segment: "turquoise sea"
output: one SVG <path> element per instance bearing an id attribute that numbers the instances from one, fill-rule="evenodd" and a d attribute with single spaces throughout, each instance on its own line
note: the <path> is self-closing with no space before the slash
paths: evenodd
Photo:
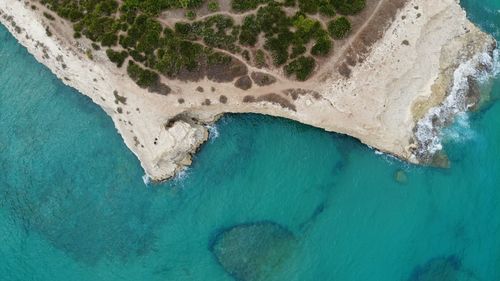
<path id="1" fill-rule="evenodd" d="M 500 78 L 483 86 L 485 94 L 491 94 L 491 99 L 478 111 L 447 129 L 445 149 L 451 159 L 451 168 L 445 169 L 412 166 L 376 153 L 353 139 L 281 119 L 254 115 L 228 115 L 217 123 L 217 134 L 198 153 L 193 165 L 184 175 L 164 184 L 148 186 L 142 181 L 143 172 L 138 161 L 126 147 L 105 113 L 87 98 L 61 83 L 43 66 L 38 63 L 0 26 L 0 281 L 7 281 L 94 281 L 131 280 L 194 281 L 259 280 L 296 281 L 500 281 L 500 117 Z M 500 0 L 461 0 L 471 19 L 500 40 Z"/>

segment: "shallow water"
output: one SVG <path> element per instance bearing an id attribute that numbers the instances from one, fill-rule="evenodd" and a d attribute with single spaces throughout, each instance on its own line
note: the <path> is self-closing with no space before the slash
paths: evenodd
<path id="1" fill-rule="evenodd" d="M 213 243 L 234 226 L 243 231 L 224 249 L 230 251 L 228 264 L 244 268 L 246 276 L 265 276 L 265 280 L 426 281 L 462 280 L 500 281 L 500 103 L 494 101 L 500 96 L 500 80 L 492 81 L 490 86 L 492 98 L 482 109 L 448 129 L 445 148 L 451 159 L 451 168 L 446 170 L 411 166 L 383 155 L 378 155 L 355 140 L 285 120 L 255 115 L 232 115 L 224 117 L 217 125 L 218 137 L 211 139 L 197 155 L 193 166 L 181 177 L 166 184 L 147 187 L 142 180 L 143 172 L 134 156 L 125 146 L 109 118 L 87 98 L 62 84 L 44 67 L 37 62 L 0 26 L 0 280 L 176 280 L 234 280 L 213 254 Z M 500 39 L 500 1 L 462 1 L 472 19 Z M 266 255 L 260 256 L 247 247 L 256 240 L 266 244 Z M 291 233 L 293 240 L 283 251 L 283 240 L 268 233 Z M 259 267 L 243 263 L 248 252 L 259 257 Z M 271 228 L 260 231 L 243 226 L 256 225 L 264 221 Z M 271 259 L 265 267 L 268 255 L 280 257 Z M 263 267 L 266 275 L 259 275 Z"/>

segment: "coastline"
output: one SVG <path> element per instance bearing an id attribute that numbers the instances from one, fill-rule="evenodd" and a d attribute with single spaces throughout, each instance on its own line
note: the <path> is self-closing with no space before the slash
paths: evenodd
<path id="1" fill-rule="evenodd" d="M 215 84 L 209 81 L 189 84 L 184 83 L 172 84 L 173 94 L 165 96 L 151 93 L 137 86 L 119 69 L 107 59 L 104 51 L 94 51 L 91 60 L 86 54 L 91 42 L 85 39 L 74 40 L 68 32 L 69 24 L 63 21 L 59 30 L 38 11 L 33 10 L 22 1 L 6 0 L 0 3 L 0 20 L 18 40 L 39 62 L 44 64 L 66 84 L 88 96 L 110 116 L 126 144 L 139 159 L 147 175 L 155 182 L 170 178 L 191 163 L 191 156 L 208 138 L 207 125 L 212 124 L 222 113 L 259 113 L 287 118 L 327 130 L 350 135 L 377 149 L 414 163 L 422 163 L 424 159 L 415 152 L 425 141 L 416 137 L 414 129 L 430 110 L 442 104 L 453 88 L 456 71 L 465 63 L 470 63 L 473 70 L 484 67 L 476 57 L 488 53 L 493 60 L 494 39 L 478 29 L 466 19 L 464 11 L 455 0 L 444 0 L 437 3 L 426 0 L 409 1 L 399 10 L 389 27 L 382 26 L 384 33 L 359 63 L 350 68 L 351 74 L 349 79 L 340 77 L 338 73 L 323 73 L 310 82 L 300 83 L 284 80 L 280 76 L 276 84 L 244 92 L 233 89 L 232 84 Z M 288 100 L 294 107 L 259 98 L 270 93 L 282 93 L 285 88 L 307 90 Z M 229 102 L 204 105 L 198 101 L 208 99 L 212 93 L 207 90 L 203 94 L 195 91 L 200 85 L 206 89 L 216 87 L 217 96 L 223 95 L 228 96 Z M 254 102 L 245 102 L 242 97 L 253 96 Z M 187 101 L 181 105 L 176 102 L 181 95 Z M 51 27 L 51 37 L 46 31 L 47 26 Z M 319 93 L 318 98 L 312 93 Z"/>

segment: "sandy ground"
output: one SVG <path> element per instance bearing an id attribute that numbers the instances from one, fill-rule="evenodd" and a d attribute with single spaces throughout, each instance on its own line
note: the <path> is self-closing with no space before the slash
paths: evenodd
<path id="1" fill-rule="evenodd" d="M 289 81 L 278 73 L 270 73 L 278 79 L 273 85 L 260 87 L 256 85 L 245 91 L 234 87 L 233 83 L 217 83 L 207 80 L 187 83 L 176 80 L 163 80 L 173 91 L 168 95 L 159 95 L 140 88 L 128 78 L 124 70 L 109 62 L 104 52 L 92 50 L 92 60 L 87 56 L 86 50 L 91 48 L 87 39 L 73 40 L 70 24 L 59 19 L 51 21 L 42 16 L 41 8 L 32 11 L 29 3 L 16 0 L 0 0 L 0 20 L 39 62 L 43 63 L 66 84 L 75 88 L 101 106 L 112 119 L 128 147 L 136 154 L 149 177 L 156 181 L 168 179 L 191 163 L 191 155 L 207 138 L 207 126 L 225 112 L 244 113 L 258 113 L 287 118 L 331 131 L 350 135 L 379 150 L 416 163 L 422 161 L 417 150 L 425 148 L 425 136 L 416 137 L 414 129 L 430 110 L 440 105 L 453 87 L 457 69 L 464 63 L 480 68 L 484 54 L 490 55 L 494 45 L 493 39 L 478 29 L 466 19 L 464 12 L 455 0 L 442 0 L 378 1 L 375 14 L 370 17 L 371 22 L 379 23 L 375 31 L 372 24 L 366 24 L 351 37 L 337 55 L 326 61 L 314 77 L 306 82 Z M 392 17 L 386 16 L 387 5 L 394 6 L 396 2 L 400 6 Z M 284 93 L 288 89 L 305 89 L 295 96 Z M 349 79 L 341 74 L 342 67 L 350 72 Z M 53 36 L 48 36 L 46 29 L 47 25 Z M 220 96 L 226 97 L 228 102 L 221 102 Z M 381 21 L 382 16 L 393 21 Z"/>

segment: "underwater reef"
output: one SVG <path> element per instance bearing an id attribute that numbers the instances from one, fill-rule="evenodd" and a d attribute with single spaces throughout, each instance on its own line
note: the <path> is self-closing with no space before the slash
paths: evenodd
<path id="1" fill-rule="evenodd" d="M 297 242 L 292 232 L 284 227 L 276 223 L 268 221 L 240 224 L 224 229 L 218 231 L 210 244 L 210 249 L 217 261 L 224 269 L 227 273 L 237 280 L 245 281 L 266 280 L 266 276 L 272 272 L 274 272 L 290 257 Z"/>

